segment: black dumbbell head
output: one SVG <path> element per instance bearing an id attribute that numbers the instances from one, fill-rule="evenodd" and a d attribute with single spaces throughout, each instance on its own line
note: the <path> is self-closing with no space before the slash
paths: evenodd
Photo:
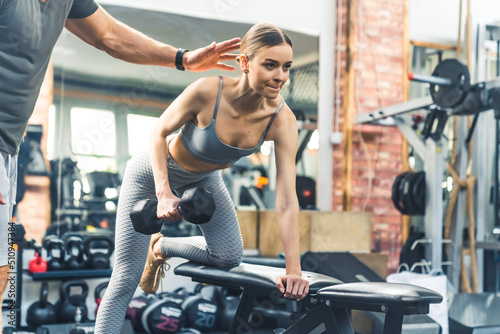
<path id="1" fill-rule="evenodd" d="M 134 206 L 130 214 L 131 220 L 134 228 L 137 232 L 148 235 L 154 234 L 160 232 L 163 222 L 157 218 L 157 201 L 149 199 L 150 200 L 142 200 L 137 202 Z"/>
<path id="2" fill-rule="evenodd" d="M 201 224 L 210 221 L 215 210 L 215 203 L 212 194 L 208 191 L 201 188 L 193 188 L 185 191 L 182 196 L 181 203 L 179 209 L 184 219 L 189 222 L 196 224 Z"/>

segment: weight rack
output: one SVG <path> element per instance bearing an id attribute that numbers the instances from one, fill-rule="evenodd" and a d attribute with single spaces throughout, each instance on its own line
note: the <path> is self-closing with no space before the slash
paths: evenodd
<path id="1" fill-rule="evenodd" d="M 27 330 L 27 328 L 21 326 L 21 318 L 22 316 L 21 307 L 23 292 L 23 280 L 26 276 L 30 277 L 33 281 L 56 280 L 61 280 L 77 278 L 82 279 L 102 278 L 111 277 L 112 269 L 92 269 L 72 270 L 50 271 L 39 273 L 29 273 L 28 270 L 23 269 L 23 252 L 27 242 L 24 238 L 25 232 L 24 227 L 20 224 L 15 224 L 16 230 L 15 235 L 16 233 L 17 252 L 16 257 L 16 285 L 15 308 L 15 330 Z"/>

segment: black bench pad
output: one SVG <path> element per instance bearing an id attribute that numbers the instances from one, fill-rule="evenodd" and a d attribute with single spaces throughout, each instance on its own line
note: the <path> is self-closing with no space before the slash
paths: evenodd
<path id="1" fill-rule="evenodd" d="M 353 303 L 369 303 L 378 305 L 397 306 L 404 306 L 422 304 L 440 303 L 444 298 L 438 293 L 429 289 L 408 284 L 379 282 L 355 282 L 322 288 L 315 296 L 319 299 Z"/>
<path id="2" fill-rule="evenodd" d="M 230 268 L 220 268 L 189 262 L 178 265 L 174 270 L 174 274 L 191 277 L 195 281 L 225 287 L 236 289 L 243 289 L 252 288 L 260 290 L 269 291 L 276 289 L 276 277 L 285 275 L 285 269 L 267 266 L 244 263 L 236 267 Z M 342 281 L 325 275 L 312 272 L 303 271 L 303 277 L 309 281 L 310 287 L 310 294 L 314 294 L 319 290 L 326 287 L 343 283 Z"/>

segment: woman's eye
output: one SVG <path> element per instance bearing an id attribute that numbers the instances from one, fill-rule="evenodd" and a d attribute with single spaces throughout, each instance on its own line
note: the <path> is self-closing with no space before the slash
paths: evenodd
<path id="1" fill-rule="evenodd" d="M 286 71 L 290 70 L 291 66 L 292 65 L 285 65 L 284 68 L 285 72 Z"/>
<path id="2" fill-rule="evenodd" d="M 265 68 L 272 69 L 274 68 L 274 65 L 275 64 L 269 63 L 265 65 L 267 67 Z"/>

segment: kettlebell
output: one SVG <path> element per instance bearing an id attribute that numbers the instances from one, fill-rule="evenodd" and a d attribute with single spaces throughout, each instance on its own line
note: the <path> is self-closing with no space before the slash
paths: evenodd
<path id="1" fill-rule="evenodd" d="M 98 309 L 102 300 L 103 296 L 103 292 L 107 287 L 109 283 L 110 282 L 103 282 L 96 286 L 94 292 L 94 296 L 96 304 L 95 315 L 97 315 Z"/>
<path id="2" fill-rule="evenodd" d="M 85 303 L 87 298 L 89 289 L 87 283 L 82 280 L 71 280 L 62 283 L 60 289 L 60 299 L 56 306 L 57 310 L 58 322 L 61 323 L 73 323 L 78 319 L 75 319 L 77 314 L 77 309 L 79 308 L 81 312 L 81 315 L 79 320 L 83 322 L 87 320 L 87 307 Z M 82 290 L 80 294 L 70 294 L 71 287 L 78 287 Z"/>
<path id="3" fill-rule="evenodd" d="M 99 236 L 91 236 L 86 239 L 84 243 L 85 245 L 85 252 L 88 258 L 88 268 L 95 269 L 110 269 L 110 257 L 114 249 L 114 241 L 107 236 L 101 235 Z M 104 249 L 104 251 L 101 250 Z"/>
<path id="4" fill-rule="evenodd" d="M 70 256 L 66 261 L 66 265 L 67 269 L 82 269 L 86 267 L 86 262 L 84 258 L 85 251 L 84 244 L 83 240 L 79 237 L 75 236 L 70 236 L 66 241 L 66 246 L 65 244 L 66 251 Z"/>
<path id="5" fill-rule="evenodd" d="M 42 255 L 41 246 L 42 245 L 36 244 L 35 243 L 35 248 L 34 259 L 32 259 L 29 263 L 29 268 L 28 270 L 30 274 L 41 272 L 46 272 L 47 270 L 47 261 L 43 259 Z"/>
<path id="6" fill-rule="evenodd" d="M 50 258 L 47 262 L 47 270 L 62 270 L 66 269 L 65 256 L 65 246 L 62 240 L 54 237 L 54 238 L 47 239 L 46 244 L 47 256 Z M 55 254 L 54 252 L 55 250 L 59 251 Z"/>
<path id="7" fill-rule="evenodd" d="M 27 311 L 27 316 L 26 321 L 31 330 L 36 330 L 39 326 L 49 324 L 53 324 L 57 323 L 57 317 L 55 307 L 51 303 L 47 301 L 48 295 L 48 284 L 44 280 L 41 284 L 40 296 L 40 300 L 30 305 Z"/>

